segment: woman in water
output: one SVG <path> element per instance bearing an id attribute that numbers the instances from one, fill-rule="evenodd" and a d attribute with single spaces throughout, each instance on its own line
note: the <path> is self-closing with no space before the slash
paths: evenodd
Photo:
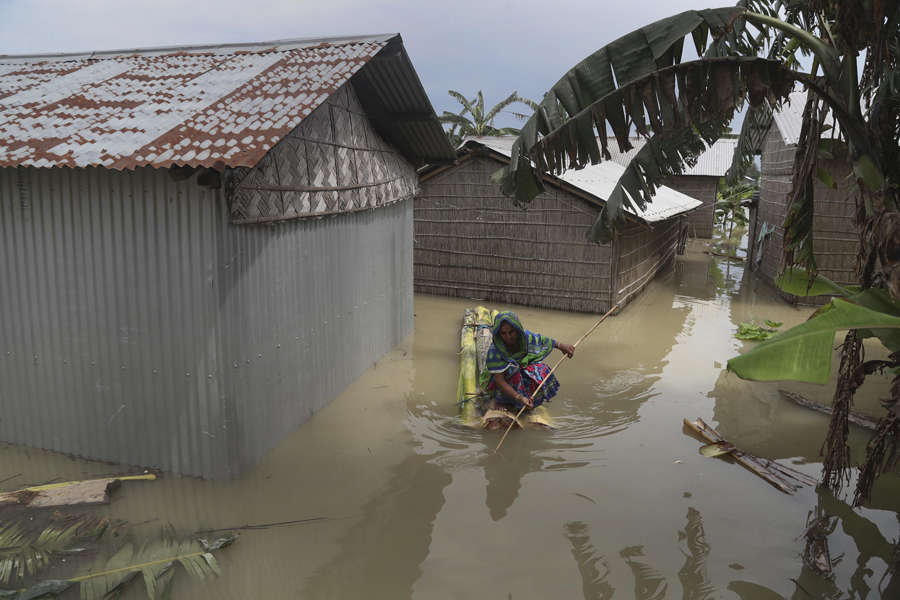
<path id="1" fill-rule="evenodd" d="M 482 384 L 498 408 L 518 410 L 525 406 L 531 409 L 554 397 L 560 387 L 556 377 L 550 373 L 551 369 L 542 361 L 555 347 L 571 358 L 575 350 L 574 346 L 556 341 L 546 336 L 526 330 L 513 312 L 501 312 L 495 317 L 492 328 L 493 342 L 486 356 L 486 368 L 483 374 Z M 531 396 L 545 379 L 547 380 L 536 397 L 532 401 Z"/>

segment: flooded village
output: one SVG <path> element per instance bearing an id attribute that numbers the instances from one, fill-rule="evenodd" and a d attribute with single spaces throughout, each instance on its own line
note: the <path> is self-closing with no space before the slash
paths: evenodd
<path id="1" fill-rule="evenodd" d="M 788 80 L 775 59 L 745 64 L 724 76 L 720 56 L 749 51 L 734 40 L 757 15 L 742 7 L 685 13 L 603 47 L 565 74 L 538 104 L 515 94 L 496 106 L 458 94 L 461 112 L 438 115 L 401 34 L 346 36 L 70 54 L 0 55 L 0 598 L 586 598 L 872 599 L 900 597 L 900 486 L 895 459 L 900 279 L 890 226 L 897 214 L 895 172 L 871 146 L 860 160 L 861 132 L 837 123 L 838 100 L 820 98 L 815 78 Z M 514 129 L 493 126 L 501 109 L 516 103 L 530 108 Z M 697 45 L 698 60 L 681 59 L 682 43 Z M 837 32 L 845 13 L 826 15 Z M 897 147 L 897 135 L 877 147 Z"/>

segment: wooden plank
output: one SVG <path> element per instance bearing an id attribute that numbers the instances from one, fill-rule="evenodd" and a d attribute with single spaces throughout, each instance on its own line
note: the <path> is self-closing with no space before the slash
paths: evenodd
<path id="1" fill-rule="evenodd" d="M 756 456 L 736 448 L 730 455 L 734 460 L 778 489 L 790 495 L 804 485 L 813 485 L 817 483 L 815 479 L 801 472 L 782 465 L 772 460 Z M 699 416 L 695 422 L 684 418 L 684 424 L 710 443 L 714 443 L 726 441 L 716 430 L 708 425 Z"/>
<path id="2" fill-rule="evenodd" d="M 89 504 L 104 504 L 109 502 L 109 493 L 123 480 L 152 480 L 157 477 L 153 474 L 138 475 L 106 478 L 90 480 L 65 482 L 29 487 L 10 492 L 0 493 L 0 505 L 9 504 L 18 504 L 31 508 L 39 508 L 72 505 Z"/>

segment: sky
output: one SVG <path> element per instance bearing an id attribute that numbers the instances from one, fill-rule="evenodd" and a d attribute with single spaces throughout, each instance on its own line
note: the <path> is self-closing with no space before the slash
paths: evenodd
<path id="1" fill-rule="evenodd" d="M 462 107 L 446 93 L 453 88 L 469 98 L 482 89 L 487 105 L 493 105 L 514 91 L 537 101 L 569 69 L 596 49 L 639 27 L 684 10 L 731 5 L 734 1 L 660 0 L 559 0 L 539 2 L 531 0 L 452 0 L 439 2 L 431 0 L 195 0 L 188 2 L 169 0 L 0 0 L 0 54 L 54 53 L 264 41 L 283 39 L 400 32 L 411 60 L 438 115 L 445 110 L 456 112 Z M 522 124 L 506 112 L 496 125 L 513 126 Z M 513 105 L 510 110 L 530 112 L 525 106 Z"/>

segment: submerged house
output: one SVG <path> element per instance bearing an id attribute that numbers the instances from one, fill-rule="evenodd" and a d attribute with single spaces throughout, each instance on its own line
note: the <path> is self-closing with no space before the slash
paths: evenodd
<path id="1" fill-rule="evenodd" d="M 454 155 L 398 35 L 62 55 L 0 56 L 0 407 L 0 440 L 93 458 L 215 478 L 234 477 L 291 432 L 412 331 L 412 199 L 417 187 L 416 168 L 427 162 L 454 160 Z"/>
<path id="2" fill-rule="evenodd" d="M 480 298 L 496 302 L 583 312 L 604 312 L 616 305 L 625 306 L 650 282 L 654 275 L 671 263 L 686 233 L 685 218 L 702 202 L 663 186 L 645 211 L 628 215 L 626 225 L 612 243 L 599 244 L 588 241 L 587 234 L 624 168 L 610 160 L 556 177 L 548 176 L 546 190 L 535 198 L 527 210 L 516 209 L 491 176 L 508 161 L 514 137 L 485 137 L 470 139 L 459 149 L 456 164 L 430 167 L 420 171 L 420 191 L 415 201 L 415 290 L 420 293 Z"/>
<path id="3" fill-rule="evenodd" d="M 760 142 L 760 187 L 758 201 L 751 211 L 749 238 L 749 259 L 751 267 L 766 281 L 772 284 L 783 269 L 784 222 L 788 209 L 788 195 L 791 189 L 794 161 L 801 130 L 803 110 L 806 100 L 806 92 L 793 92 L 781 109 L 773 114 L 772 123 Z M 855 203 L 846 199 L 852 196 L 853 181 L 851 165 L 845 156 L 835 149 L 829 159 L 820 158 L 818 166 L 830 175 L 837 187 L 827 187 L 819 178 L 814 179 L 813 249 L 819 273 L 840 284 L 857 284 L 856 265 L 859 244 L 855 219 Z M 793 302 L 798 299 L 779 290 L 780 295 Z"/>
<path id="4" fill-rule="evenodd" d="M 702 202 L 702 206 L 691 212 L 687 219 L 689 236 L 700 238 L 712 238 L 715 218 L 715 206 L 717 199 L 718 181 L 724 176 L 731 165 L 732 159 L 737 143 L 737 138 L 720 138 L 701 155 L 694 166 L 688 166 L 682 174 L 669 177 L 663 182 L 666 186 L 690 196 Z M 629 139 L 634 149 L 624 153 L 620 152 L 615 138 L 611 138 L 608 147 L 613 161 L 625 167 L 646 142 L 646 138 L 637 136 Z"/>

